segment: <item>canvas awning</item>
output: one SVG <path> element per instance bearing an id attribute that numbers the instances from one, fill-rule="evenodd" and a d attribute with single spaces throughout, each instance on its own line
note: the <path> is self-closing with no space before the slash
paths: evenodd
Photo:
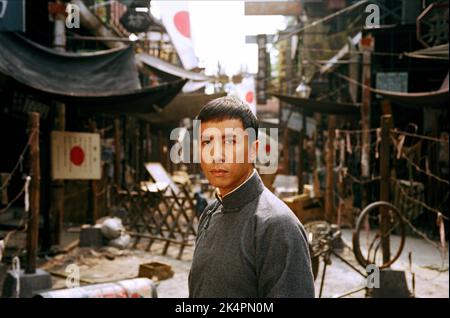
<path id="1" fill-rule="evenodd" d="M 381 95 L 386 98 L 401 105 L 408 106 L 427 108 L 448 108 L 449 98 L 449 76 L 448 73 L 442 85 L 438 90 L 429 92 L 405 93 L 401 92 L 389 91 L 374 89 L 372 89 L 372 92 Z"/>
<path id="2" fill-rule="evenodd" d="M 91 111 L 136 112 L 150 112 L 155 111 L 154 105 L 161 108 L 165 106 L 183 87 L 187 80 L 181 80 L 151 88 L 141 88 L 135 63 L 133 48 L 115 49 L 90 53 L 77 53 L 59 52 L 35 43 L 15 33 L 0 32 L 0 72 L 9 78 L 17 86 L 36 95 L 43 95 L 59 101 Z"/>
<path id="3" fill-rule="evenodd" d="M 140 114 L 138 117 L 150 123 L 161 125 L 178 125 L 183 118 L 189 118 L 194 119 L 198 114 L 203 106 L 210 101 L 220 97 L 225 96 L 225 93 L 219 93 L 210 95 L 198 93 L 181 93 L 176 96 L 162 111 L 156 114 Z"/>
<path id="4" fill-rule="evenodd" d="M 360 107 L 357 105 L 347 103 L 343 103 L 328 101 L 322 101 L 311 99 L 306 99 L 291 95 L 275 94 L 271 94 L 278 98 L 282 101 L 292 105 L 303 109 L 307 112 L 307 116 L 313 113 L 320 113 L 334 115 L 350 115 L 354 116 L 360 114 Z"/>
<path id="5" fill-rule="evenodd" d="M 211 81 L 212 77 L 203 74 L 190 71 L 186 70 L 183 68 L 153 56 L 149 55 L 145 53 L 140 53 L 136 55 L 136 59 L 138 63 L 142 63 L 149 67 L 153 70 L 159 75 L 163 78 L 168 76 L 172 78 L 183 78 L 188 79 L 192 81 L 197 81 L 202 82 L 207 81 Z"/>

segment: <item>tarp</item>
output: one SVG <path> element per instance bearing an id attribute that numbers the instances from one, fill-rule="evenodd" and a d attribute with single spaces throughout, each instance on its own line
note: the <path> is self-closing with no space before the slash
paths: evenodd
<path id="1" fill-rule="evenodd" d="M 145 53 L 140 53 L 136 55 L 137 61 L 146 65 L 156 72 L 156 73 L 162 77 L 169 76 L 180 78 L 185 78 L 194 81 L 211 81 L 213 78 L 200 73 L 189 71 L 183 68 L 163 60 Z"/>
<path id="2" fill-rule="evenodd" d="M 447 108 L 449 99 L 449 90 L 441 90 L 429 92 L 409 93 L 405 93 L 373 89 L 372 91 L 377 94 L 381 95 L 386 98 L 399 104 L 406 106 L 420 107 L 427 108 Z"/>
<path id="3" fill-rule="evenodd" d="M 155 111 L 154 105 L 161 107 L 165 106 L 182 88 L 186 81 L 181 80 L 151 88 L 141 89 L 132 48 L 116 49 L 91 53 L 76 53 L 58 52 L 35 43 L 17 34 L 12 33 L 0 32 L 0 72 L 9 77 L 21 87 L 34 93 L 44 95 L 71 105 L 81 106 L 86 109 L 96 111 L 133 112 L 150 112 Z"/>
<path id="4" fill-rule="evenodd" d="M 380 90 L 376 89 L 372 89 L 372 92 L 381 95 L 386 98 L 392 101 L 405 106 L 409 106 L 425 108 L 448 108 L 449 98 L 449 76 L 448 73 L 444 80 L 442 85 L 439 90 L 428 92 L 406 93 L 391 91 Z"/>
<path id="5" fill-rule="evenodd" d="M 164 124 L 177 126 L 183 118 L 189 118 L 194 119 L 198 114 L 203 106 L 210 101 L 220 97 L 225 96 L 225 93 L 218 93 L 209 95 L 198 93 L 181 93 L 176 96 L 162 111 L 156 114 L 140 114 L 138 117 L 151 123 L 155 124 L 164 125 Z"/>
<path id="6" fill-rule="evenodd" d="M 310 99 L 301 98 L 296 96 L 291 95 L 275 94 L 271 94 L 274 96 L 285 102 L 294 106 L 302 108 L 306 111 L 308 115 L 315 112 L 319 113 L 335 115 L 360 115 L 360 107 L 356 105 L 347 103 L 343 103 L 328 101 L 321 101 Z"/>

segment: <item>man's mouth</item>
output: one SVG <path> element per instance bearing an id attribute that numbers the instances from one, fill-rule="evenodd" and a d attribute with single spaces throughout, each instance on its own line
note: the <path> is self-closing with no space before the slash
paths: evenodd
<path id="1" fill-rule="evenodd" d="M 217 177 L 226 176 L 224 175 L 228 174 L 228 171 L 224 169 L 220 169 L 220 168 L 218 169 L 212 169 L 211 168 L 210 173 L 213 175 Z"/>

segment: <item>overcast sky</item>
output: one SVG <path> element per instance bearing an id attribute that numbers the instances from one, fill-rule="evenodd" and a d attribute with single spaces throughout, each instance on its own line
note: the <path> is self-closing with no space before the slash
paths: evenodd
<path id="1" fill-rule="evenodd" d="M 245 44 L 245 35 L 255 35 L 259 33 L 266 34 L 272 34 L 285 28 L 286 25 L 284 16 L 244 16 L 244 1 L 237 0 L 215 1 L 205 1 L 188 1 L 191 20 L 191 30 L 195 49 L 195 53 L 199 59 L 199 66 L 205 67 L 207 74 L 214 74 L 217 69 L 217 63 L 219 60 L 227 75 L 232 75 L 238 73 L 241 67 L 251 73 L 256 73 L 257 69 L 257 48 L 256 44 Z M 159 19 L 159 13 L 153 5 L 152 12 Z"/>

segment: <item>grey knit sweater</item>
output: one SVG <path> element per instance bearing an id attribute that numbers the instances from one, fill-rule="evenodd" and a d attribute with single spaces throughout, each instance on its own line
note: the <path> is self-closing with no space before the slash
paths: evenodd
<path id="1" fill-rule="evenodd" d="M 258 174 L 254 173 L 243 185 L 220 200 L 219 198 L 209 205 L 201 215 L 193 260 L 189 276 L 189 297 L 213 298 L 238 297 L 254 298 L 259 297 L 314 297 L 314 285 L 306 236 L 302 225 L 290 209 L 264 186 Z"/>

